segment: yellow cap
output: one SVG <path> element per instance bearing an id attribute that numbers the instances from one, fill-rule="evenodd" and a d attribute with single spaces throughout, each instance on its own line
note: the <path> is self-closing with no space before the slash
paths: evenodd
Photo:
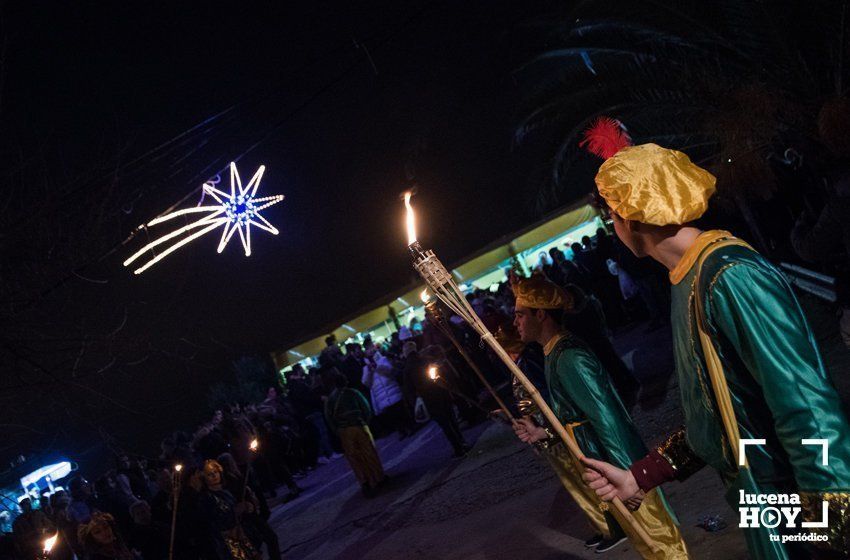
<path id="1" fill-rule="evenodd" d="M 709 198 L 714 194 L 716 179 L 712 174 L 691 162 L 690 158 L 684 153 L 650 143 L 623 148 L 603 163 L 595 179 L 599 192 L 614 212 L 622 218 L 659 226 L 688 223 L 702 216 L 707 209 Z"/>
<path id="2" fill-rule="evenodd" d="M 531 278 L 519 279 L 511 285 L 516 299 L 515 305 L 535 309 L 571 309 L 573 305 L 573 298 L 560 287 L 539 274 L 535 274 Z"/>

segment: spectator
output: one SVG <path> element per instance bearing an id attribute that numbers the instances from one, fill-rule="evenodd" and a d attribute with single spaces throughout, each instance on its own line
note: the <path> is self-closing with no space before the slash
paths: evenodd
<path id="1" fill-rule="evenodd" d="M 406 437 L 411 432 L 406 416 L 401 388 L 393 374 L 393 362 L 376 350 L 368 358 L 363 372 L 362 383 L 370 389 L 375 414 L 381 422 L 391 430 L 399 432 L 401 438 Z"/>
<path id="2" fill-rule="evenodd" d="M 468 452 L 470 448 L 464 439 L 455 414 L 451 396 L 449 392 L 429 378 L 427 372 L 428 364 L 420 355 L 414 342 L 410 342 L 405 345 L 405 376 L 415 388 L 417 394 L 423 401 L 431 418 L 438 424 L 454 451 L 455 457 L 462 457 Z"/>
<path id="3" fill-rule="evenodd" d="M 385 482 L 386 477 L 370 431 L 368 427 L 372 412 L 364 397 L 358 392 L 347 387 L 347 379 L 340 375 L 335 378 L 336 386 L 325 403 L 324 413 L 329 426 L 336 432 L 340 439 L 344 454 L 365 496 L 369 497 L 373 496 L 378 487 Z"/>
<path id="4" fill-rule="evenodd" d="M 135 560 L 134 556 L 124 542 L 118 531 L 114 517 L 108 513 L 95 512 L 88 523 L 81 525 L 78 529 L 78 539 L 82 546 L 86 560 Z"/>
<path id="5" fill-rule="evenodd" d="M 133 523 L 128 535 L 128 544 L 134 550 L 139 552 L 144 560 L 164 560 L 168 557 L 169 535 L 169 526 L 153 521 L 150 504 L 143 500 L 139 500 L 131 505 L 129 510 Z"/>
<path id="6" fill-rule="evenodd" d="M 19 505 L 23 512 L 13 521 L 13 535 L 16 549 L 22 558 L 34 558 L 40 552 L 43 539 L 55 533 L 55 527 L 42 510 L 33 510 L 30 498 L 24 498 Z"/>
<path id="7" fill-rule="evenodd" d="M 69 488 L 71 492 L 72 500 L 69 507 L 70 517 L 77 524 L 81 524 L 88 523 L 91 519 L 92 513 L 96 511 L 94 494 L 91 485 L 86 479 L 81 476 L 75 476 L 69 483 Z"/>
<path id="8" fill-rule="evenodd" d="M 223 468 L 216 460 L 206 460 L 201 476 L 202 487 L 199 499 L 199 508 L 206 522 L 215 560 L 230 560 L 257 559 L 258 553 L 248 538 L 239 522 L 241 515 L 255 511 L 253 506 L 250 502 L 240 501 L 224 488 L 222 476 Z"/>

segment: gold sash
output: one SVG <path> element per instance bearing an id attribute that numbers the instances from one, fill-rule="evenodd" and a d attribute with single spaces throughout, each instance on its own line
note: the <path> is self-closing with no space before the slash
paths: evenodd
<path id="1" fill-rule="evenodd" d="M 748 244 L 739 239 L 733 237 L 720 240 L 711 245 L 702 252 L 698 260 L 695 276 L 694 304 L 697 322 L 697 326 L 710 381 L 712 386 L 718 410 L 727 435 L 736 466 L 740 465 L 739 450 L 740 434 L 738 424 L 732 404 L 730 392 L 720 359 L 708 333 L 703 298 L 701 294 L 700 278 L 703 264 L 707 257 L 716 250 L 729 246 L 741 246 L 752 249 Z M 745 457 L 742 468 L 748 468 Z"/>

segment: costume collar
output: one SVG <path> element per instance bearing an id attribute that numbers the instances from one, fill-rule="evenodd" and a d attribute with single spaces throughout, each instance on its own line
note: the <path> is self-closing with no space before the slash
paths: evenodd
<path id="1" fill-rule="evenodd" d="M 554 349 L 560 340 L 565 336 L 564 333 L 558 333 L 551 338 L 546 344 L 543 348 L 544 356 L 548 356 Z"/>
<path id="2" fill-rule="evenodd" d="M 712 230 L 701 233 L 690 247 L 685 252 L 680 260 L 674 268 L 669 273 L 669 278 L 672 284 L 675 285 L 681 282 L 695 264 L 699 256 L 705 248 L 715 242 L 725 238 L 733 237 L 730 232 L 722 230 Z"/>

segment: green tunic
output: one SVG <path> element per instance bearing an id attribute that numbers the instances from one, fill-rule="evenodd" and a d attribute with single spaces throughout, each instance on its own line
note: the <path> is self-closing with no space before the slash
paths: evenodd
<path id="1" fill-rule="evenodd" d="M 545 374 L 553 412 L 572 434 L 578 446 L 586 456 L 608 462 L 622 468 L 628 468 L 631 463 L 645 455 L 646 448 L 636 428 L 611 383 L 610 377 L 596 356 L 582 341 L 570 334 L 565 334 L 551 348 L 545 358 Z M 660 548 L 654 553 L 638 538 L 627 521 L 614 510 L 605 513 L 609 524 L 613 528 L 611 516 L 628 536 L 636 551 L 644 558 L 650 560 L 686 560 L 689 555 L 672 509 L 668 506 L 660 489 L 655 489 L 647 494 L 640 508 L 632 514 Z M 575 470 L 581 473 L 581 465 L 575 462 Z"/>
<path id="2" fill-rule="evenodd" d="M 820 500 L 828 491 L 840 515 L 830 517 L 830 531 L 841 528 L 840 503 L 843 499 L 844 523 L 847 517 L 847 493 L 850 489 L 850 429 L 837 395 L 828 377 L 813 334 L 798 301 L 784 276 L 757 252 L 742 246 L 720 247 L 708 256 L 702 266 L 701 289 L 709 332 L 724 369 L 742 439 L 766 439 L 766 446 L 747 446 L 746 455 L 753 477 L 764 492 L 800 493 L 803 503 L 817 503 L 811 518 L 820 520 Z M 687 430 L 687 443 L 691 452 L 716 469 L 727 486 L 732 486 L 737 470 L 715 403 L 699 339 L 693 303 L 697 266 L 692 266 L 682 279 L 672 286 L 672 318 L 675 358 Z M 821 465 L 821 447 L 801 444 L 802 439 L 829 439 L 829 465 Z M 737 510 L 738 495 L 728 495 L 731 506 Z M 694 253 L 704 248 L 705 243 L 696 243 Z"/>
<path id="3" fill-rule="evenodd" d="M 625 469 L 635 460 L 645 456 L 646 448 L 620 399 L 612 386 L 608 375 L 597 358 L 585 344 L 573 335 L 566 334 L 545 358 L 545 374 L 551 397 L 552 409 L 561 422 L 566 425 L 582 423 L 573 429 L 576 441 L 584 454 L 592 458 L 603 460 Z"/>

